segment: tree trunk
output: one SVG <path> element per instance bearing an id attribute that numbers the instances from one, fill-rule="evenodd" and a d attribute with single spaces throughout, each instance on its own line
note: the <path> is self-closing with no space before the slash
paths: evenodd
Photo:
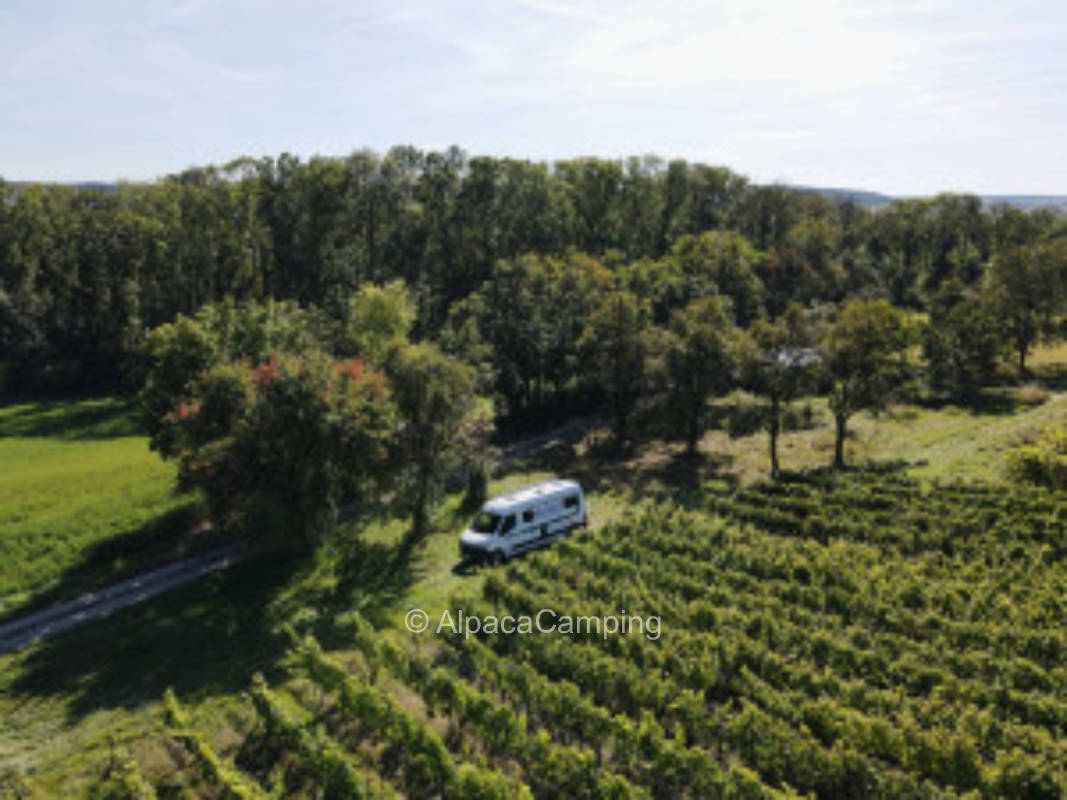
<path id="1" fill-rule="evenodd" d="M 1026 343 L 1021 343 L 1019 347 L 1019 356 L 1018 365 L 1020 377 L 1025 377 L 1027 373 L 1026 370 L 1026 357 L 1028 349 Z"/>
<path id="2" fill-rule="evenodd" d="M 462 508 L 471 510 L 479 508 L 486 501 L 488 490 L 488 465 L 481 463 L 477 463 L 470 466 L 468 470 L 465 495 L 463 499 Z"/>
<path id="3" fill-rule="evenodd" d="M 847 417 L 842 414 L 835 414 L 835 428 L 836 432 L 835 441 L 834 468 L 839 469 L 845 468 L 844 453 L 844 444 L 846 433 L 846 429 Z"/>
<path id="4" fill-rule="evenodd" d="M 412 526 L 409 536 L 408 546 L 413 545 L 423 540 L 428 530 L 429 514 L 429 477 L 420 471 L 418 476 L 412 515 Z"/>
<path id="5" fill-rule="evenodd" d="M 771 464 L 771 475 L 774 480 L 778 480 L 780 473 L 777 447 L 777 443 L 779 431 L 779 422 L 776 416 L 771 422 L 768 429 L 769 433 L 769 441 Z"/>

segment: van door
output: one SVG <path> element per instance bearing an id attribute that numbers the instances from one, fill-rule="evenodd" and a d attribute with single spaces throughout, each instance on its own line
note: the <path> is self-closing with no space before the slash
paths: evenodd
<path id="1" fill-rule="evenodd" d="M 529 508 L 521 511 L 521 533 L 522 541 L 525 545 L 541 537 L 541 531 L 544 515 L 540 513 L 538 509 L 533 508 Z"/>
<path id="2" fill-rule="evenodd" d="M 517 523 L 517 518 L 515 512 L 505 516 L 499 530 L 499 535 L 503 541 L 509 556 L 520 543 L 520 527 Z"/>

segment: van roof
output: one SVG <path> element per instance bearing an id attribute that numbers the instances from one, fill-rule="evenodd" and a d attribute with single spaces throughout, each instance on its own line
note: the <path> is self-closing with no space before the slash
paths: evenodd
<path id="1" fill-rule="evenodd" d="M 568 491 L 581 490 L 577 481 L 561 479 L 553 479 L 525 487 L 494 497 L 485 503 L 484 509 L 489 512 L 500 512 L 539 499 L 548 497 Z"/>

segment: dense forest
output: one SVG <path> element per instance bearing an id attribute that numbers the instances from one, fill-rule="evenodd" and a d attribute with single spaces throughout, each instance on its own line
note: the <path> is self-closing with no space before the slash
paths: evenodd
<path id="1" fill-rule="evenodd" d="M 611 293 L 639 299 L 635 319 L 666 327 L 673 312 L 707 295 L 722 295 L 738 325 L 779 316 L 791 300 L 812 308 L 860 295 L 944 319 L 973 313 L 978 289 L 987 295 L 999 262 L 1009 291 L 1012 276 L 1022 276 L 1028 312 L 1020 323 L 1001 308 L 998 340 L 1021 347 L 1020 357 L 1055 316 L 1053 284 L 1062 278 L 1067 221 L 1051 212 L 983 206 L 978 197 L 961 195 L 901 201 L 876 211 L 779 186 L 758 186 L 726 168 L 646 157 L 618 161 L 588 158 L 546 163 L 396 147 L 383 156 L 362 150 L 344 158 L 282 156 L 189 170 L 151 184 L 123 184 L 114 189 L 0 184 L 0 388 L 9 393 L 135 388 L 144 378 L 140 355 L 146 331 L 215 300 L 291 299 L 343 321 L 350 297 L 359 285 L 403 279 L 416 301 L 415 339 L 435 339 L 447 351 L 474 364 L 506 414 L 573 405 L 583 323 Z"/>

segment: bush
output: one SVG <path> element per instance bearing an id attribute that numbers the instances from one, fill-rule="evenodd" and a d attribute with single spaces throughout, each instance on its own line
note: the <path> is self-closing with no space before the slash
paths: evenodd
<path id="1" fill-rule="evenodd" d="M 313 545 L 342 501 L 363 495 L 385 473 L 391 456 L 386 444 L 395 426 L 392 406 L 381 374 L 369 371 L 358 361 L 335 362 L 322 355 L 312 357 L 274 356 L 254 369 L 233 363 L 212 369 L 194 384 L 192 401 L 183 401 L 171 422 L 183 430 L 172 438 L 182 443 L 181 469 L 188 483 L 202 487 L 216 523 L 224 529 L 250 532 L 272 543 Z"/>
<path id="2" fill-rule="evenodd" d="M 1049 432 L 1036 442 L 1018 448 L 1008 454 L 1008 472 L 1017 481 L 1030 483 L 1056 490 L 1067 489 L 1067 431 Z"/>

